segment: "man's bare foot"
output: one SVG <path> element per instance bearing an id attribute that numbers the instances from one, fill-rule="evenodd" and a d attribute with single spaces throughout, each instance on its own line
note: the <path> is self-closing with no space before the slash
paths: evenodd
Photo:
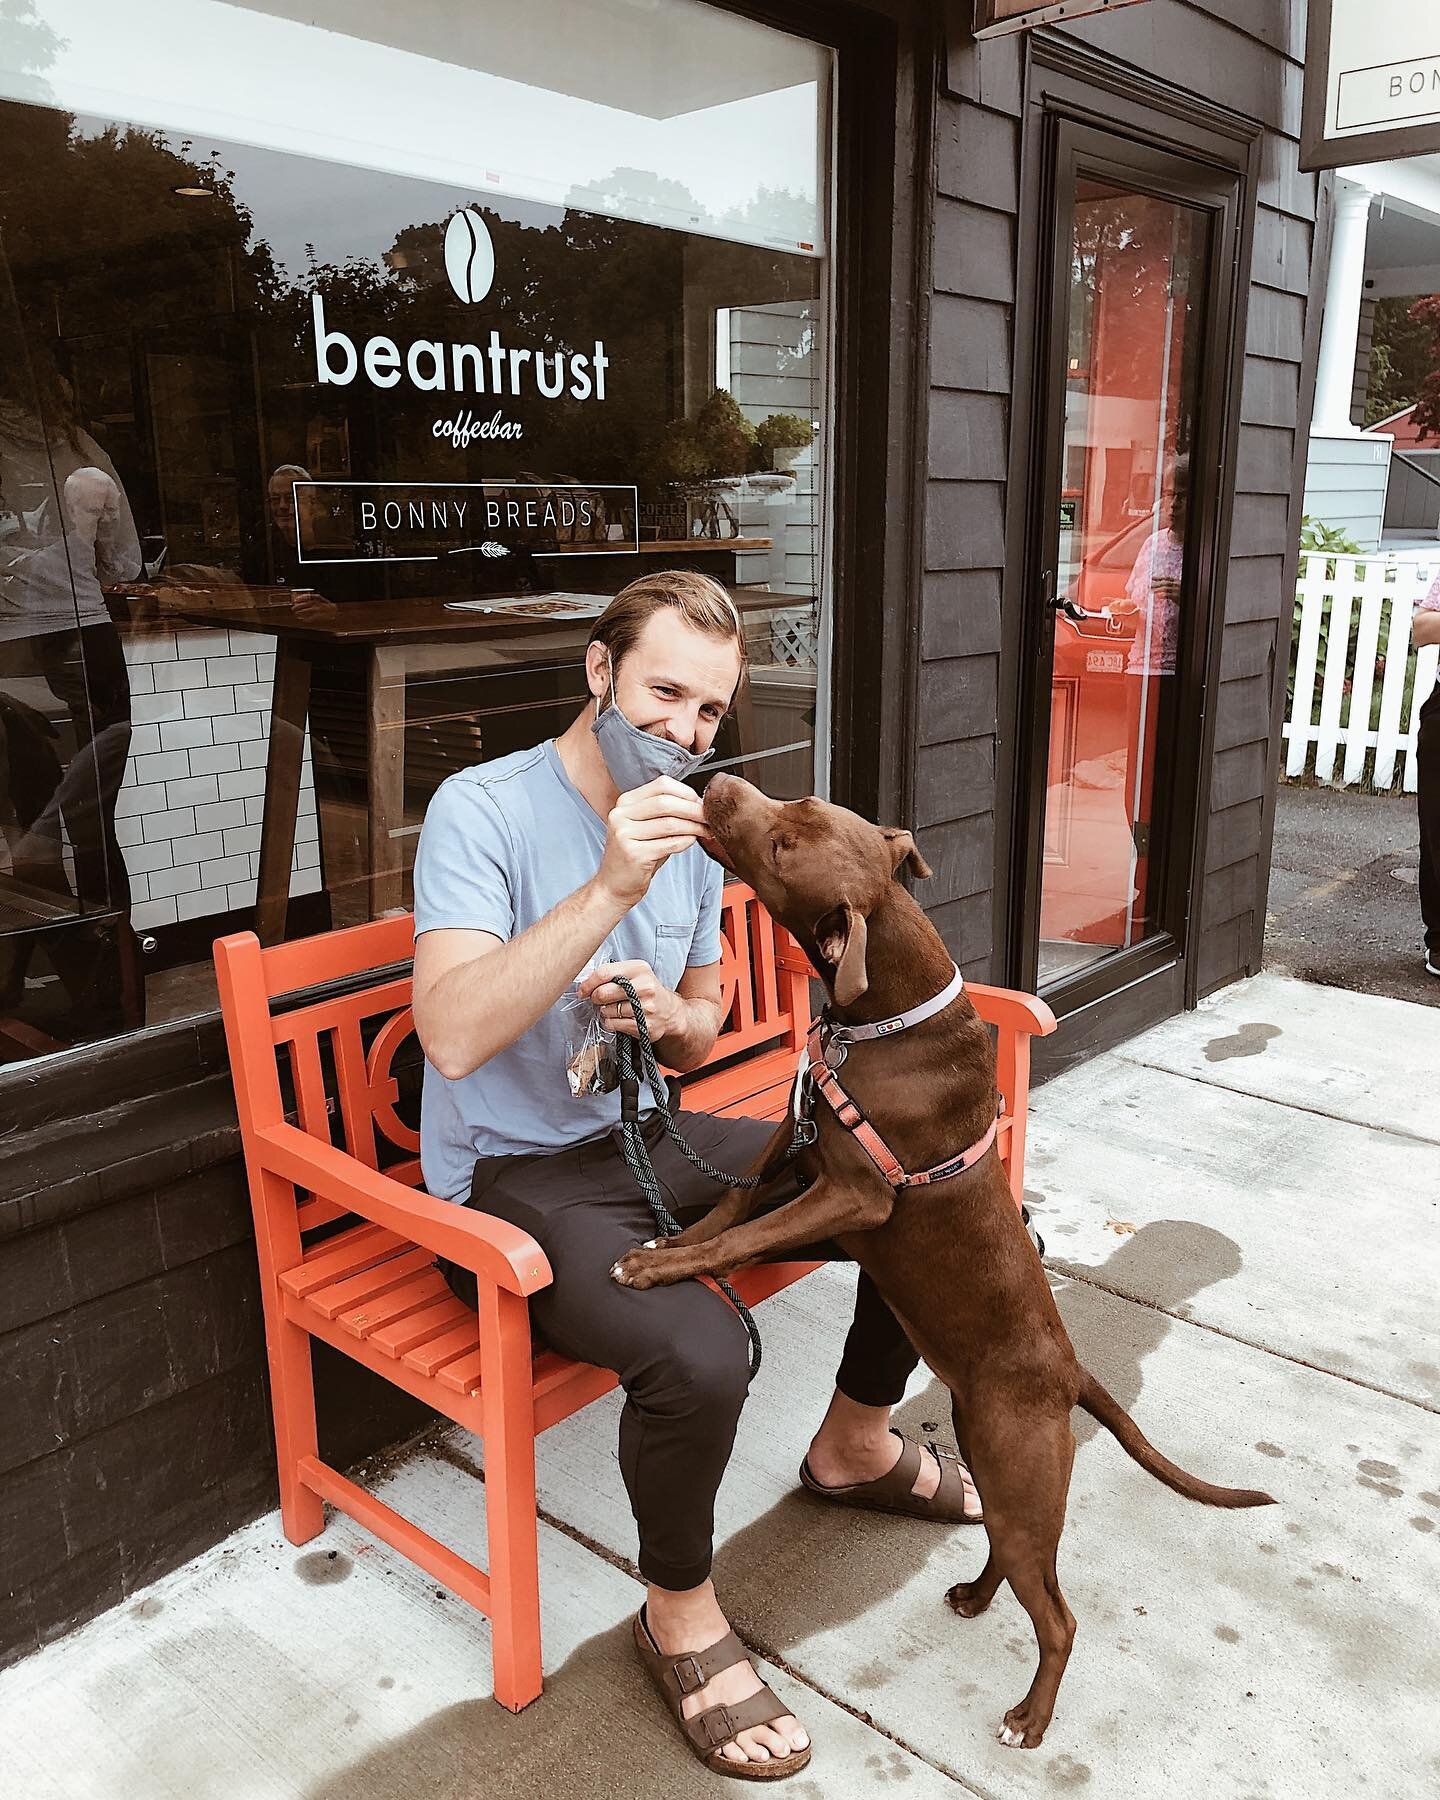
<path id="1" fill-rule="evenodd" d="M 716 1598 L 712 1582 L 707 1581 L 698 1588 L 682 1592 L 649 1586 L 645 1618 L 657 1648 L 671 1655 L 703 1651 L 724 1637 L 730 1628 Z M 722 1756 L 737 1762 L 781 1758 L 806 1748 L 811 1740 L 796 1718 L 787 1714 L 770 1724 L 747 1729 L 722 1747 Z M 718 1705 L 737 1705 L 765 1686 L 748 1660 L 719 1672 L 704 1686 L 681 1701 L 682 1716 L 689 1718 Z"/>

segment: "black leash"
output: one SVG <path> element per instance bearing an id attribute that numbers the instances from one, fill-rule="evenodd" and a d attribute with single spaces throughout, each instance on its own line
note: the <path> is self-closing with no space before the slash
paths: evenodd
<path id="1" fill-rule="evenodd" d="M 732 1175 L 715 1167 L 688 1144 L 675 1124 L 668 1084 L 659 1070 L 642 1005 L 631 982 L 623 976 L 615 976 L 635 1019 L 638 1036 L 634 1041 L 626 1034 L 617 1032 L 615 1047 L 620 1076 L 622 1150 L 627 1164 L 646 1198 L 662 1236 L 677 1236 L 682 1228 L 664 1204 L 640 1125 L 639 1094 L 642 1078 L 647 1081 L 660 1105 L 666 1133 L 689 1162 L 708 1179 L 730 1187 L 758 1188 L 774 1177 Z M 752 1314 L 727 1281 L 716 1277 L 717 1284 L 739 1315 L 750 1337 L 750 1372 L 752 1380 L 761 1365 L 762 1351 L 760 1335 Z M 795 1156 L 808 1140 L 799 1131 L 787 1154 L 787 1161 Z"/>

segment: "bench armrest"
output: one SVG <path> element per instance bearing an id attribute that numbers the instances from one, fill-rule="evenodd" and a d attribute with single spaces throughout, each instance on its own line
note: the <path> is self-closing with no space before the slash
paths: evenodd
<path id="1" fill-rule="evenodd" d="M 775 960 L 777 969 L 790 974 L 801 975 L 810 980 L 818 980 L 815 970 L 801 949 L 788 932 L 777 942 Z"/>
<path id="2" fill-rule="evenodd" d="M 981 1020 L 1003 1029 L 1013 1029 L 1026 1036 L 1047 1036 L 1057 1029 L 1057 1020 L 1052 1010 L 1043 1000 L 1020 991 L 966 981 L 965 990 Z"/>
<path id="3" fill-rule="evenodd" d="M 259 1128 L 251 1137 L 264 1168 L 320 1197 L 394 1232 L 471 1271 L 484 1280 L 517 1295 L 527 1296 L 551 1284 L 553 1273 L 542 1249 L 528 1234 L 505 1221 L 449 1201 L 441 1201 L 373 1169 L 332 1145 L 319 1142 L 292 1124 L 280 1123 Z"/>

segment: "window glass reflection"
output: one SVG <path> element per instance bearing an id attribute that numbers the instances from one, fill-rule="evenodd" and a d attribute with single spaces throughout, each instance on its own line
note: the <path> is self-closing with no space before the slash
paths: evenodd
<path id="1" fill-rule="evenodd" d="M 1194 433 L 1207 220 L 1196 208 L 1082 177 L 1076 184 L 1070 275 L 1058 580 L 1045 819 L 1039 966 L 1042 983 L 1061 979 L 1141 941 L 1159 928 L 1170 818 L 1168 778 L 1177 712 L 1175 684 L 1186 615 L 1191 442 Z"/>
<path id="2" fill-rule="evenodd" d="M 216 43 L 193 31 L 162 50 L 210 69 L 212 84 L 140 83 L 116 20 L 155 24 L 163 5 L 116 6 L 85 36 L 74 8 L 46 1 L 28 37 L 5 26 L 0 77 L 0 246 L 11 285 L 0 411 L 0 697 L 7 747 L 6 882 L 104 937 L 106 970 L 83 967 L 26 912 L 1 924 L 0 1057 L 210 1006 L 208 947 L 217 932 L 253 924 L 268 941 L 360 920 L 409 903 L 409 868 L 426 800 L 447 773 L 563 730 L 583 695 L 582 646 L 607 597 L 641 572 L 689 566 L 721 580 L 744 618 L 753 679 L 716 745 L 781 796 L 813 791 L 824 523 L 828 317 L 823 142 L 829 63 L 820 51 L 728 16 L 711 45 L 730 61 L 679 56 L 675 91 L 656 88 L 661 61 L 602 80 L 640 13 L 667 39 L 710 11 L 682 0 L 613 0 L 615 42 L 590 42 L 591 74 L 544 72 L 535 20 L 485 39 L 469 15 L 440 74 L 433 6 L 405 21 L 435 81 L 491 79 L 532 102 L 492 182 L 446 175 L 454 120 L 423 121 L 417 70 L 394 57 L 394 9 L 197 7 L 254 29 L 246 55 L 280 27 L 339 57 L 305 125 L 324 154 L 296 154 L 263 90 L 215 70 Z M 632 148 L 673 162 L 628 166 L 613 143 L 578 132 L 579 106 L 626 113 Z M 379 56 L 417 123 L 404 156 L 380 110 Z M 131 109 L 95 112 L 103 77 Z M 216 138 L 195 123 L 225 111 L 236 135 Z M 259 97 L 243 120 L 232 103 L 239 90 Z"/>
<path id="3" fill-rule="evenodd" d="M 114 1030 L 143 1023 L 144 1003 L 138 944 L 129 918 L 130 876 L 117 834 L 117 807 L 132 735 L 127 661 L 101 585 L 138 577 L 142 562 L 135 524 L 115 463 L 81 422 L 69 384 L 48 357 L 31 369 L 7 284 L 0 287 L 0 835 L 5 863 L 0 898 L 0 1056 L 38 1053 L 95 1028 Z"/>

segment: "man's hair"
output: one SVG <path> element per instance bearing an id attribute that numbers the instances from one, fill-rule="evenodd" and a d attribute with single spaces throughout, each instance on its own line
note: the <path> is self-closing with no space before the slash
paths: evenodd
<path id="1" fill-rule="evenodd" d="M 673 608 L 690 627 L 706 635 L 732 642 L 740 658 L 742 677 L 746 666 L 746 647 L 738 611 L 724 587 L 707 575 L 678 569 L 648 574 L 635 580 L 618 592 L 596 621 L 588 641 L 605 646 L 616 668 L 638 641 L 648 620 L 664 607 Z"/>

